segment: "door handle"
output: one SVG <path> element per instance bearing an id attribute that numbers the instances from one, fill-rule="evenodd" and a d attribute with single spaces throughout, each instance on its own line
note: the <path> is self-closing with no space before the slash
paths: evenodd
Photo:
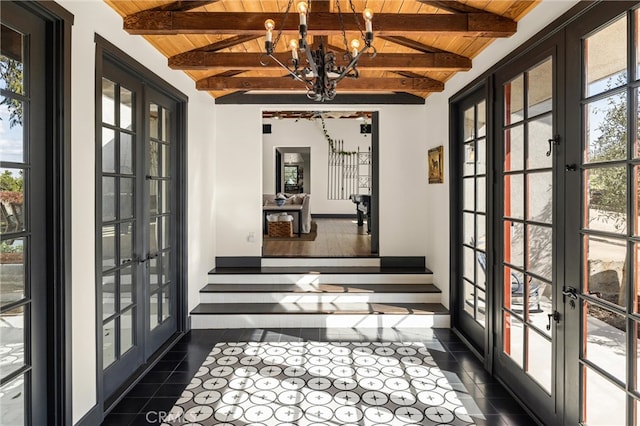
<path id="1" fill-rule="evenodd" d="M 563 296 L 566 296 L 570 298 L 570 299 L 577 300 L 578 296 L 577 295 L 577 291 L 575 288 L 571 287 L 565 287 L 562 292 Z"/>
<path id="2" fill-rule="evenodd" d="M 565 301 L 565 297 L 569 297 L 569 304 L 571 308 L 571 309 L 575 309 L 576 305 L 576 302 L 574 302 L 578 299 L 577 290 L 573 287 L 564 287 L 562 292 L 563 296 L 563 302 Z"/>

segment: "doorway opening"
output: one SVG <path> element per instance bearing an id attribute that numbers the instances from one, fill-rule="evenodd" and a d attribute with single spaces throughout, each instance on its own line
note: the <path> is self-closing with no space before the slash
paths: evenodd
<path id="1" fill-rule="evenodd" d="M 263 257 L 377 257 L 377 227 L 373 226 L 377 219 L 377 136 L 373 122 L 377 122 L 377 113 L 362 111 L 265 111 L 262 116 L 263 122 L 263 220 L 264 226 Z"/>

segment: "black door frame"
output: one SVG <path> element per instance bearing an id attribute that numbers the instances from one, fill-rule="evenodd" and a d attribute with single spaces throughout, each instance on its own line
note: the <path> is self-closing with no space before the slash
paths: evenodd
<path id="1" fill-rule="evenodd" d="M 53 424 L 72 424 L 72 382 L 71 283 L 71 87 L 71 33 L 74 16 L 53 1 L 5 1 L 2 6 L 1 13 L 11 13 L 12 8 L 19 8 L 43 21 L 45 25 L 45 68 L 37 70 L 45 75 L 45 136 L 46 150 L 45 155 L 47 184 L 44 196 L 47 210 L 46 223 L 46 274 L 49 284 L 45 297 L 47 306 L 52 307 L 45 312 L 47 326 L 43 338 L 46 342 L 46 385 L 47 404 L 39 409 L 41 416 Z"/>
<path id="2" fill-rule="evenodd" d="M 96 268 L 96 384 L 97 416 L 100 421 L 143 376 L 190 328 L 188 313 L 188 224 L 187 199 L 188 201 L 187 127 L 188 117 L 187 113 L 188 97 L 100 35 L 95 34 L 94 39 L 96 46 L 95 58 L 96 72 L 94 102 L 99 103 L 102 96 L 101 85 L 104 58 L 123 66 L 134 76 L 140 79 L 141 83 L 158 91 L 176 102 L 176 120 L 178 124 L 176 131 L 176 148 L 173 152 L 177 157 L 175 183 L 177 190 L 175 196 L 175 223 L 179 225 L 175 231 L 176 244 L 175 248 L 176 260 L 177 291 L 175 300 L 176 306 L 176 332 L 168 341 L 152 354 L 146 354 L 143 363 L 120 388 L 111 395 L 104 395 L 103 387 L 102 348 L 102 339 L 99 338 L 102 331 L 102 309 L 99 305 L 99 286 L 101 269 Z M 101 109 L 96 106 L 96 140 L 100 139 Z M 101 223 L 101 200 L 96 195 L 96 223 Z M 96 237 L 96 261 L 101 258 L 101 241 Z M 146 100 L 144 94 L 140 102 L 146 107 Z M 99 176 L 96 172 L 96 188 L 98 185 Z M 93 413 L 91 418 L 95 419 Z"/>

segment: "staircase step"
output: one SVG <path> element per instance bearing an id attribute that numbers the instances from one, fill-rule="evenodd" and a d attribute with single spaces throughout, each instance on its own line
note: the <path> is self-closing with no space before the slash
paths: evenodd
<path id="1" fill-rule="evenodd" d="M 266 283 L 271 284 L 285 284 L 289 283 L 308 284 L 329 284 L 342 283 L 346 284 L 359 283 L 373 284 L 378 283 L 415 283 L 428 284 L 432 283 L 432 272 L 426 269 L 412 269 L 404 268 L 394 269 L 374 267 L 320 267 L 316 268 L 300 267 L 264 267 L 260 268 L 218 268 L 211 271 L 208 276 L 208 283 L 216 283 L 231 284 L 235 283 L 248 284 Z"/>
<path id="2" fill-rule="evenodd" d="M 192 328 L 239 328 L 272 327 L 288 328 L 311 327 L 334 327 L 343 328 L 372 327 L 388 327 L 403 328 L 426 327 L 437 328 L 450 326 L 449 311 L 440 303 L 338 303 L 316 304 L 294 303 L 245 303 L 241 304 L 221 303 L 202 303 L 192 310 Z"/>
<path id="3" fill-rule="evenodd" d="M 262 292 L 267 293 L 271 292 L 316 293 L 397 293 L 401 292 L 412 293 L 442 293 L 434 284 L 402 284 L 398 283 L 388 284 L 310 284 L 307 285 L 301 284 L 231 284 L 215 283 L 207 285 L 200 290 L 201 293 Z"/>
<path id="4" fill-rule="evenodd" d="M 361 257 L 355 258 L 316 258 L 310 257 L 306 258 L 292 257 L 275 257 L 271 258 L 267 257 L 263 257 L 261 261 L 261 266 L 264 267 L 345 267 L 380 267 L 380 258 L 375 257 L 365 258 Z"/>
<path id="5" fill-rule="evenodd" d="M 286 284 L 215 284 L 209 284 L 200 290 L 200 302 L 205 303 L 391 303 L 395 302 L 404 303 L 436 303 L 441 301 L 441 291 L 432 284 L 328 284 L 308 285 Z"/>

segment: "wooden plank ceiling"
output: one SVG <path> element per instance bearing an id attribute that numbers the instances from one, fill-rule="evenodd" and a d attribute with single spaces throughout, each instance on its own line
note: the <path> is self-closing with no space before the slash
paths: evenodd
<path id="1" fill-rule="evenodd" d="M 431 93 L 444 90 L 444 83 L 456 73 L 469 70 L 475 57 L 495 39 L 513 35 L 517 29 L 517 22 L 541 0 L 465 0 L 453 1 L 421 0 L 351 0 L 362 27 L 362 11 L 366 6 L 374 11 L 373 23 L 375 58 L 362 57 L 359 62 L 360 79 L 344 79 L 338 85 L 338 92 L 394 93 L 404 92 L 425 98 Z M 276 22 L 276 30 L 282 26 L 289 0 L 211 0 L 207 1 L 125 0 L 104 0 L 123 17 L 124 29 L 133 35 L 142 35 L 168 59 L 171 69 L 182 70 L 194 80 L 197 88 L 217 97 L 240 91 L 303 91 L 303 84 L 285 76 L 286 72 L 271 61 L 264 67 L 264 21 L 269 18 Z M 308 21 L 308 38 L 317 41 L 323 40 L 340 57 L 345 48 L 335 0 L 311 0 Z M 286 21 L 280 42 L 275 48 L 277 57 L 285 62 L 291 56 L 287 49 L 290 38 L 297 38 L 296 0 Z M 348 0 L 340 0 L 348 40 L 361 37 Z"/>

